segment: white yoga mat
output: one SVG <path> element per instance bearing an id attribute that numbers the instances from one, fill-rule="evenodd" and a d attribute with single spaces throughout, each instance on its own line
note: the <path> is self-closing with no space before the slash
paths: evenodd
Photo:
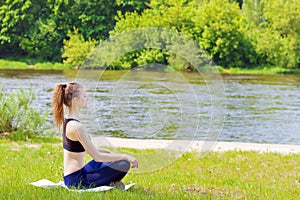
<path id="1" fill-rule="evenodd" d="M 88 192 L 98 192 L 110 190 L 114 188 L 115 187 L 109 186 L 102 186 L 94 188 L 86 189 L 70 189 L 67 187 L 65 185 L 63 181 L 61 181 L 57 183 L 52 182 L 46 179 L 42 179 L 40 180 L 35 182 L 29 183 L 32 185 L 37 187 L 48 188 L 55 188 L 62 187 L 70 191 L 79 192 L 77 193 Z M 127 185 L 126 184 L 124 189 L 125 191 L 132 187 L 132 186 L 136 184 L 133 183 L 131 183 Z"/>

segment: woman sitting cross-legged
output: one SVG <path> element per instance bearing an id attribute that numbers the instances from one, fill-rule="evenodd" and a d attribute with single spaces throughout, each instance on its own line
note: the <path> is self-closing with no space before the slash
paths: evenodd
<path id="1" fill-rule="evenodd" d="M 80 110 L 87 107 L 88 98 L 84 89 L 79 83 L 69 83 L 67 84 L 58 84 L 55 89 L 53 95 L 53 113 L 56 126 L 62 128 L 62 132 L 64 153 L 64 182 L 67 187 L 87 188 L 91 188 L 106 185 L 113 185 L 119 187 L 124 188 L 124 184 L 121 181 L 130 169 L 130 165 L 134 168 L 138 168 L 138 161 L 132 156 L 124 154 L 115 154 L 108 150 L 101 149 L 97 149 L 91 140 L 83 124 L 80 122 L 79 117 Z M 86 152 L 94 159 L 86 164 L 84 163 L 84 159 Z M 66 118 L 64 112 L 64 105 L 66 108 Z"/>

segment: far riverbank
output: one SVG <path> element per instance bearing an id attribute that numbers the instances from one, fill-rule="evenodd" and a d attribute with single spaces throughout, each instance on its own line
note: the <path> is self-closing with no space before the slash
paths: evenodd
<path id="1" fill-rule="evenodd" d="M 20 69 L 27 70 L 25 69 L 44 70 L 61 70 L 76 69 L 76 67 L 73 67 L 69 65 L 61 63 L 42 62 L 34 63 L 26 61 L 16 61 L 10 60 L 0 59 L 0 69 Z M 300 74 L 300 70 L 299 68 L 291 69 L 273 66 L 263 66 L 265 67 L 245 68 L 230 68 L 218 67 L 219 70 L 221 74 L 260 74 L 264 75 L 277 74 Z"/>

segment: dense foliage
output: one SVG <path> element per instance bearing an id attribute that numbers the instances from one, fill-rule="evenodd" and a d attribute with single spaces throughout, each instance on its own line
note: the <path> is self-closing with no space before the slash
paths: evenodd
<path id="1" fill-rule="evenodd" d="M 270 65 L 288 68 L 300 68 L 300 0 L 249 0 L 245 1 L 237 0 L 154 0 L 144 1 L 120 0 L 114 1 L 94 0 L 49 0 L 45 1 L 31 0 L 0 0 L 0 58 L 23 58 L 51 62 L 56 61 L 69 63 L 75 66 L 80 66 L 85 58 L 94 47 L 115 34 L 141 27 L 163 27 L 187 35 L 196 41 L 201 47 L 205 49 L 216 63 L 224 67 L 253 67 Z M 151 63 L 169 64 L 177 69 L 184 70 L 189 68 L 189 64 L 177 55 L 159 49 L 141 49 L 127 54 L 110 64 L 111 69 L 126 69 Z"/>
<path id="2" fill-rule="evenodd" d="M 115 21 L 114 17 L 119 9 L 126 13 L 126 9 L 130 10 L 130 6 L 136 5 L 126 1 L 122 1 L 88 0 L 30 0 L 0 0 L 0 45 L 1 56 L 25 56 L 39 60 L 56 61 L 60 61 L 63 48 L 63 40 L 68 38 L 68 33 L 76 27 L 86 40 L 89 38 L 98 40 L 107 38 L 110 30 L 114 29 Z M 140 5 L 136 3 L 137 9 L 140 9 Z"/>

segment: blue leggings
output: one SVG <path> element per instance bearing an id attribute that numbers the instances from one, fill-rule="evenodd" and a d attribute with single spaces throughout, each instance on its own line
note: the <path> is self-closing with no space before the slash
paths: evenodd
<path id="1" fill-rule="evenodd" d="M 97 162 L 93 160 L 92 160 L 86 164 L 83 168 L 66 176 L 64 176 L 64 182 L 67 187 L 71 187 L 73 186 L 77 188 L 91 188 L 105 185 L 109 185 L 111 182 L 120 181 L 121 181 L 124 176 L 126 175 L 130 168 L 130 163 L 124 160 L 119 161 L 115 162 Z"/>

